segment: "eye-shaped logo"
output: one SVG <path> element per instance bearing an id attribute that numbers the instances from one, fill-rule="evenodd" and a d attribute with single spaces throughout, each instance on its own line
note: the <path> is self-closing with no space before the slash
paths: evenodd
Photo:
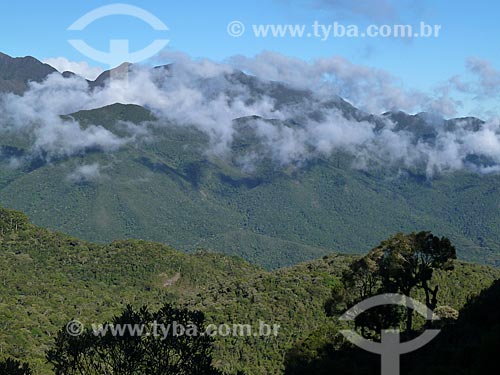
<path id="1" fill-rule="evenodd" d="M 340 331 L 350 342 L 363 349 L 370 352 L 381 355 L 381 363 L 382 375 L 399 375 L 400 371 L 400 355 L 415 351 L 424 346 L 434 339 L 441 331 L 433 328 L 423 332 L 419 337 L 407 342 L 400 342 L 400 334 L 399 330 L 385 330 L 381 332 L 381 343 L 368 340 L 351 330 L 342 330 Z M 412 309 L 427 319 L 432 321 L 440 319 L 427 306 L 407 296 L 396 294 L 384 294 L 369 298 L 359 303 L 350 309 L 339 318 L 341 321 L 353 321 L 357 316 L 371 308 L 379 306 L 395 305 L 404 306 Z"/>
<path id="2" fill-rule="evenodd" d="M 155 55 L 168 45 L 169 40 L 163 39 L 154 40 L 150 45 L 141 50 L 134 52 L 129 52 L 129 40 L 110 40 L 110 52 L 99 51 L 88 45 L 84 40 L 67 40 L 73 47 L 86 56 L 96 61 L 107 64 L 111 67 L 116 66 L 124 62 L 136 63 L 147 59 Z M 149 12 L 141 8 L 126 4 L 112 4 L 92 10 L 80 18 L 67 29 L 71 31 L 81 31 L 94 22 L 105 17 L 119 15 L 124 15 L 133 17 L 141 20 L 150 25 L 154 30 L 163 31 L 168 31 L 169 29 L 161 20 Z"/>

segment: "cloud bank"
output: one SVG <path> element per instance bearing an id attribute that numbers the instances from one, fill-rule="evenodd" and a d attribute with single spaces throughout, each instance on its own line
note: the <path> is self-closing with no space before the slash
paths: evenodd
<path id="1" fill-rule="evenodd" d="M 194 60 L 179 52 L 162 56 L 175 64 L 153 69 L 133 65 L 127 77 L 115 78 L 106 85 L 90 89 L 86 80 L 77 76 L 65 78 L 55 72 L 42 83 L 30 83 L 30 89 L 23 95 L 5 94 L 0 97 L 0 132 L 7 136 L 20 135 L 33 153 L 49 158 L 65 157 L 95 149 L 105 152 L 114 152 L 127 144 L 154 141 L 148 135 L 153 127 L 168 137 L 168 126 L 196 128 L 208 136 L 206 155 L 232 158 L 233 145 L 244 127 L 259 147 L 237 154 L 237 162 L 248 172 L 264 158 L 271 159 L 280 167 L 292 164 L 299 165 L 318 157 L 329 157 L 336 153 L 345 153 L 351 156 L 352 167 L 365 169 L 382 167 L 420 169 L 430 176 L 436 173 L 466 169 L 484 173 L 498 172 L 500 168 L 500 122 L 494 119 L 484 123 L 475 119 L 445 121 L 440 115 L 398 116 L 371 116 L 354 108 L 338 97 L 345 97 L 370 112 L 379 113 L 383 110 L 400 109 L 431 109 L 435 114 L 452 113 L 456 105 L 450 94 L 451 82 L 437 98 L 407 89 L 387 72 L 353 64 L 340 56 L 308 62 L 268 52 L 252 58 L 237 56 L 222 64 L 207 60 Z M 150 109 L 159 120 L 153 124 L 125 124 L 118 133 L 111 123 L 104 126 L 88 124 L 84 126 L 66 114 L 102 107 L 113 103 L 136 104 Z M 478 86 L 489 92 L 494 89 L 482 82 L 497 72 L 473 60 L 469 65 L 470 71 L 480 77 Z M 98 166 L 82 166 L 74 178 L 98 175 Z M 471 85 L 462 83 L 462 77 L 455 77 L 453 85 L 467 89 Z M 244 74 L 236 68 L 255 75 Z"/>
<path id="2" fill-rule="evenodd" d="M 453 116 L 456 112 L 456 103 L 452 103 L 443 96 L 431 96 L 422 92 L 406 88 L 400 80 L 383 70 L 355 64 L 340 56 L 319 59 L 309 62 L 295 58 L 290 58 L 274 52 L 264 52 L 252 58 L 241 56 L 235 56 L 229 60 L 232 65 L 257 76 L 266 79 L 284 82 L 299 88 L 311 89 L 322 95 L 338 95 L 348 100 L 364 110 L 373 113 L 378 113 L 382 110 L 404 110 L 410 112 L 418 110 L 428 110 L 448 116 Z"/>

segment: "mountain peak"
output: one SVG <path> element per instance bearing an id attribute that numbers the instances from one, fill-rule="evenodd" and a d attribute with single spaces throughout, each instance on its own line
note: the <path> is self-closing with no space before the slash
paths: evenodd
<path id="1" fill-rule="evenodd" d="M 1 52 L 0 55 L 0 92 L 12 92 L 16 94 L 23 94 L 28 88 L 29 81 L 39 82 L 43 81 L 47 76 L 58 71 L 46 63 L 45 64 L 31 56 L 21 57 L 14 58 Z"/>
<path id="2" fill-rule="evenodd" d="M 125 62 L 120 65 L 112 69 L 105 71 L 98 76 L 94 81 L 89 81 L 89 85 L 91 89 L 98 87 L 105 87 L 106 83 L 111 77 L 118 78 L 118 79 L 122 78 L 131 71 L 133 64 Z"/>

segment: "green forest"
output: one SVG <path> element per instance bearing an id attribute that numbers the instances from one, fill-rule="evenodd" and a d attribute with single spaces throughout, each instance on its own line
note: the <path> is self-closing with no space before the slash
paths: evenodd
<path id="1" fill-rule="evenodd" d="M 203 313 L 203 323 L 255 323 L 261 321 L 281 324 L 279 335 L 275 337 L 215 337 L 212 342 L 204 344 L 211 354 L 213 370 L 228 374 L 296 374 L 310 372 L 324 373 L 350 362 L 372 364 L 378 359 L 348 346 L 339 336 L 339 317 L 341 309 L 364 295 L 344 292 L 357 286 L 368 266 L 372 275 L 383 274 L 377 260 L 383 252 L 398 242 L 398 251 L 411 254 L 417 243 L 414 235 L 399 235 L 389 238 L 364 256 L 333 254 L 294 266 L 270 271 L 254 266 L 239 258 L 200 250 L 193 254 L 182 253 L 162 244 L 132 240 L 117 241 L 104 245 L 91 243 L 32 225 L 25 214 L 12 210 L 0 209 L 0 264 L 2 271 L 0 305 L 0 342 L 3 364 L 23 371 L 21 363 L 27 363 L 34 374 L 49 374 L 54 368 L 47 360 L 47 353 L 56 350 L 57 336 L 69 320 L 76 319 L 85 324 L 106 322 L 118 317 L 127 307 L 138 312 L 145 305 L 153 312 L 169 305 L 171 309 Z M 454 363 L 452 354 L 458 356 L 469 348 L 460 346 L 453 335 L 467 335 L 467 330 L 485 326 L 498 300 L 495 291 L 500 274 L 497 269 L 456 260 L 453 246 L 449 243 L 447 248 L 438 241 L 436 247 L 449 249 L 447 255 L 435 263 L 426 263 L 434 272 L 424 277 L 429 291 L 439 286 L 436 311 L 459 312 L 459 318 L 444 326 L 444 332 L 435 345 L 450 341 L 457 346 L 456 350 L 447 345 L 440 346 L 450 363 Z M 466 342 L 476 351 L 497 338 L 489 328 L 474 342 Z M 450 367 L 436 360 L 437 351 L 429 349 L 422 354 L 425 360 L 452 372 Z M 392 282 L 403 276 L 391 276 L 391 281 L 378 280 L 376 290 L 399 290 Z M 411 294 L 425 302 L 425 291 L 420 287 L 422 279 L 415 279 Z M 422 323 L 416 318 L 412 332 L 422 329 Z M 352 365 L 352 373 L 365 373 L 363 369 Z M 480 360 L 471 359 L 468 366 L 479 366 Z M 397 324 L 405 324 L 401 317 Z"/>

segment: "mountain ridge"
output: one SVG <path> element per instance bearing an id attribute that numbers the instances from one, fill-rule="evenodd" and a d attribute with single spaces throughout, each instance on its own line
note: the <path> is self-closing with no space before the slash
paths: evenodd
<path id="1" fill-rule="evenodd" d="M 79 75 L 70 71 L 59 72 L 53 67 L 46 63 L 44 63 L 32 56 L 18 57 L 13 57 L 1 52 L 0 53 L 0 68 L 2 63 L 9 62 L 9 65 L 20 65 L 19 70 L 25 62 L 29 66 L 35 65 L 45 67 L 48 73 L 37 74 L 32 77 L 28 77 L 26 84 L 30 81 L 40 82 L 50 74 L 57 73 L 66 78 Z M 400 114 L 406 117 L 420 118 L 428 113 L 423 112 L 412 114 L 407 113 L 401 110 L 384 112 L 379 115 L 372 114 L 361 111 L 341 97 L 338 96 L 330 102 L 341 101 L 341 107 L 347 108 L 343 114 L 351 114 L 357 112 L 354 117 L 359 121 L 370 119 L 371 116 L 382 117 L 389 117 Z M 90 90 L 99 87 L 103 87 L 113 74 L 118 78 L 123 77 L 124 73 L 130 73 L 134 65 L 125 61 L 117 67 L 104 71 L 94 80 L 87 80 Z M 260 80 L 256 77 L 252 76 L 238 70 L 233 73 L 234 79 L 252 85 L 257 85 L 254 83 Z M 467 120 L 484 123 L 481 119 L 471 116 L 443 119 L 444 122 Z M 288 86 L 281 82 L 277 81 L 266 81 L 277 89 Z M 166 64 L 168 65 L 155 66 L 153 70 L 169 70 L 173 64 Z M 302 89 L 291 89 L 303 96 L 306 93 L 312 93 L 311 91 Z M 12 92 L 17 93 L 23 93 L 27 88 L 27 84 L 22 91 Z M 30 73 L 22 71 L 21 75 L 25 76 Z M 0 86 L 0 91 L 9 92 L 8 90 L 3 91 Z M 92 109 L 99 109 L 104 107 L 97 107 Z M 6 75 L 11 73 L 3 73 Z"/>
<path id="2" fill-rule="evenodd" d="M 41 62 L 32 56 L 20 57 L 14 58 L 0 52 L 0 93 L 4 92 L 12 92 L 16 94 L 23 94 L 28 88 L 28 84 L 30 81 L 41 82 L 50 74 L 58 71 L 49 65 Z"/>
<path id="3" fill-rule="evenodd" d="M 362 169 L 353 168 L 353 155 L 339 149 L 330 155 L 318 154 L 309 159 L 286 165 L 275 163 L 273 151 L 254 125 L 259 122 L 282 133 L 305 130 L 299 119 L 279 120 L 256 115 L 232 119 L 233 139 L 226 155 L 212 154 L 209 134 L 194 126 L 182 125 L 142 106 L 127 104 L 114 104 L 107 106 L 63 115 L 62 120 L 82 128 L 102 129 L 129 142 L 111 151 L 96 147 L 85 148 L 73 155 L 44 159 L 43 153 L 32 153 L 24 138 L 17 140 L 7 137 L 0 142 L 0 204 L 27 212 L 35 223 L 96 242 L 108 242 L 116 239 L 137 238 L 166 243 L 184 251 L 193 252 L 202 247 L 237 255 L 270 269 L 290 265 L 340 250 L 355 253 L 364 253 L 380 239 L 399 231 L 433 230 L 459 244 L 461 258 L 496 265 L 500 265 L 500 246 L 496 232 L 500 218 L 497 200 L 499 177 L 495 174 L 480 175 L 464 170 L 429 177 L 421 167 L 380 166 Z M 273 93 L 277 107 L 308 99 L 312 93 L 293 89 L 279 83 L 260 82 L 257 78 L 237 72 L 225 77 L 248 89 L 250 102 L 269 92 Z M 320 107 L 337 108 L 345 116 L 357 119 L 352 127 L 370 120 L 375 133 L 387 129 L 382 117 L 366 114 L 340 98 L 331 98 L 302 112 L 300 116 L 315 119 L 322 116 Z M 425 121 L 426 114 L 409 115 L 399 112 L 385 114 L 403 118 L 394 124 L 402 132 L 413 131 L 410 148 L 423 141 L 435 142 L 435 129 Z M 444 120 L 444 127 L 463 126 L 482 127 L 483 121 L 469 118 Z M 246 160 L 247 155 L 258 155 L 258 161 Z M 471 165 L 480 165 L 484 160 L 470 160 Z M 121 65 L 128 70 L 131 65 Z"/>

